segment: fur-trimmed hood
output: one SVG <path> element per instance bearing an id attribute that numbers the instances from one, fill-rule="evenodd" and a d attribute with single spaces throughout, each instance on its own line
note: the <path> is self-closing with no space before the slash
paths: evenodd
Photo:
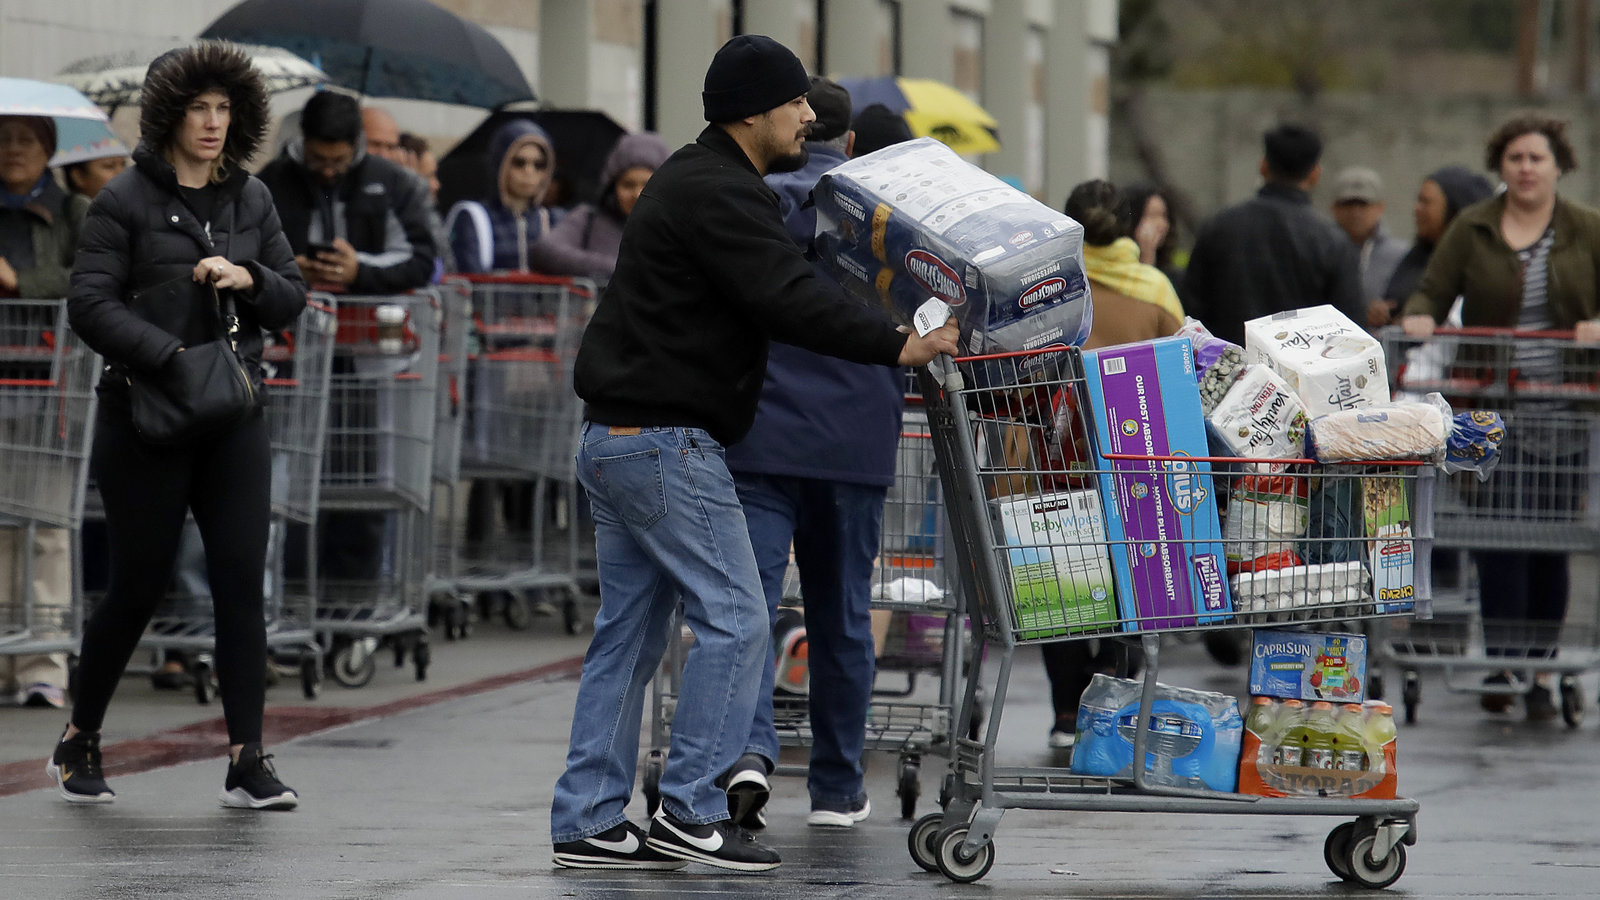
<path id="1" fill-rule="evenodd" d="M 141 97 L 141 143 L 147 144 L 157 155 L 162 155 L 175 137 L 190 101 L 210 87 L 220 88 L 228 95 L 231 105 L 231 119 L 224 143 L 222 161 L 228 170 L 241 171 L 265 138 L 270 122 L 268 95 L 264 81 L 248 56 L 235 45 L 222 41 L 202 41 L 193 45 L 169 51 L 152 62 L 147 71 Z"/>

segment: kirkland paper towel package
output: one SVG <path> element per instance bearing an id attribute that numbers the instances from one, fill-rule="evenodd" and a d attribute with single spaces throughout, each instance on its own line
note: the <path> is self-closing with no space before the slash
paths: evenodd
<path id="1" fill-rule="evenodd" d="M 1245 323 L 1246 362 L 1267 364 L 1288 382 L 1305 404 L 1307 417 L 1390 402 L 1388 379 L 1382 345 L 1331 305 L 1325 305 L 1260 317 Z"/>
<path id="2" fill-rule="evenodd" d="M 961 325 L 961 346 L 971 354 L 1026 350 L 1081 344 L 1090 331 L 1092 308 L 1082 262 L 1082 228 L 1078 223 L 969 163 L 936 140 L 925 138 L 895 145 L 847 162 L 824 174 L 813 192 L 817 213 L 816 250 L 833 275 L 858 298 L 887 305 L 902 321 L 909 321 L 918 306 L 932 295 L 948 302 Z M 973 373 L 979 387 L 1017 383 L 1050 371 L 1054 354 L 986 363 Z"/>
<path id="3" fill-rule="evenodd" d="M 1166 461 L 1112 460 L 1099 477 L 1122 618 L 1143 620 L 1127 628 L 1167 628 L 1222 621 L 1231 614 L 1221 530 L 1210 463 L 1179 460 Z M 1194 370 L 1193 347 L 1187 338 L 1171 337 L 1084 352 L 1083 360 L 1097 442 L 1101 452 L 1156 456 L 1207 456 L 1208 445 Z"/>
<path id="4" fill-rule="evenodd" d="M 1022 639 L 1035 639 L 1088 631 L 1111 631 L 1117 617 L 1100 497 L 1094 490 L 1053 493 L 1039 497 L 1008 500 L 998 503 L 1013 586 L 1016 623 Z"/>

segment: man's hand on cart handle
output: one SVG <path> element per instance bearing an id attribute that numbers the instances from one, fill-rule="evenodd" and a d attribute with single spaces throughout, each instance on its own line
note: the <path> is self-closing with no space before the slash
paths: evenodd
<path id="1" fill-rule="evenodd" d="M 1430 315 L 1408 315 L 1403 317 L 1401 324 L 1405 335 L 1412 338 L 1427 338 L 1433 335 L 1436 325 L 1435 320 Z"/>
<path id="2" fill-rule="evenodd" d="M 1582 344 L 1600 343 L 1600 320 L 1584 320 L 1576 323 L 1574 329 L 1574 342 Z"/>
<path id="3" fill-rule="evenodd" d="M 951 358 L 959 349 L 959 327 L 955 318 L 951 316 L 948 304 L 938 298 L 931 298 L 919 307 L 914 317 L 914 330 L 902 350 L 899 361 L 903 365 L 927 365 L 933 377 L 948 390 L 959 390 L 963 387 L 961 377 Z"/>

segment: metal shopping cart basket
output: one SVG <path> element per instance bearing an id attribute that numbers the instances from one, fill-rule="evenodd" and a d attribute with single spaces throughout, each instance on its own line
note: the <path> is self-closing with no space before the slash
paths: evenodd
<path id="1" fill-rule="evenodd" d="M 1415 558 L 1422 561 L 1409 597 L 1391 603 L 1376 600 L 1362 559 L 1364 539 L 1313 515 L 1313 525 L 1294 544 L 1317 558 L 1347 556 L 1327 571 L 1307 564 L 1273 573 L 1271 590 L 1259 590 L 1253 573 L 1226 582 L 1223 558 L 1255 559 L 1261 551 L 1257 538 L 1199 540 L 1173 528 L 1174 518 L 1211 496 L 1225 475 L 1211 467 L 1246 461 L 1165 452 L 1153 438 L 1143 454 L 1103 453 L 1108 438 L 1098 435 L 1081 354 L 1074 348 L 958 359 L 966 389 L 942 391 L 925 379 L 930 424 L 953 529 L 954 554 L 982 641 L 998 664 L 985 734 L 978 740 L 957 736 L 942 799 L 944 811 L 919 818 L 907 836 L 915 864 L 962 883 L 981 879 L 994 864 L 994 833 L 1006 809 L 1351 817 L 1327 836 L 1324 857 L 1331 870 L 1347 881 L 1375 888 L 1392 883 L 1405 868 L 1405 845 L 1415 842 L 1416 800 L 1262 797 L 1167 783 L 1133 763 L 1128 777 L 1084 776 L 1062 768 L 1001 766 L 994 757 L 1015 654 L 1025 644 L 1136 634 L 1146 655 L 1137 714 L 1129 719 L 1133 760 L 1145 761 L 1168 739 L 1153 714 L 1163 640 L 1177 633 L 1266 625 L 1299 629 L 1426 609 L 1433 470 L 1411 464 L 1317 466 L 1308 460 L 1276 461 L 1274 475 L 1295 489 L 1337 494 L 1340 483 L 1400 490 L 1410 496 Z M 1124 605 L 1102 592 L 1101 559 L 1127 568 L 1113 580 Z M 977 696 L 980 676 L 976 666 L 968 668 L 959 719 Z M 1137 414 L 1108 425 L 1129 437 L 1150 435 Z M 1161 404 L 1158 391 L 1141 395 L 1140 416 Z M 1113 509 L 1125 531 L 1113 530 L 1105 514 Z M 1084 527 L 1102 529 L 1098 540 L 1085 537 Z M 1162 598 L 1186 601 L 1163 607 Z M 1036 520 L 1060 525 L 1033 528 Z M 1064 593 L 1082 602 L 1062 603 Z"/>
<path id="2" fill-rule="evenodd" d="M 442 306 L 436 290 L 393 296 L 340 296 L 337 301 L 338 324 L 319 500 L 321 547 L 313 590 L 316 597 L 315 628 L 328 646 L 328 671 L 341 686 L 356 687 L 369 683 L 376 670 L 375 652 L 383 642 L 391 644 L 397 668 L 411 654 L 417 680 L 424 680 L 431 660 L 426 623 L 430 538 L 429 528 Z M 326 550 L 330 538 L 340 539 L 347 530 L 359 535 L 336 569 Z"/>
<path id="3" fill-rule="evenodd" d="M 500 600 L 507 624 L 516 629 L 529 626 L 532 610 L 559 599 L 567 633 L 580 632 L 584 620 L 578 609 L 583 587 L 595 585 L 592 530 L 582 527 L 574 463 L 583 407 L 572 385 L 574 361 L 582 334 L 598 295 L 592 281 L 521 273 L 464 277 L 445 285 L 447 309 L 460 304 L 463 290 L 471 313 L 470 339 L 463 333 L 465 358 L 459 390 L 460 409 L 439 428 L 454 445 L 453 468 L 436 467 L 442 498 L 436 529 L 437 580 L 451 591 Z M 462 516 L 455 491 L 461 479 L 476 479 L 478 503 Z M 504 500 L 504 518 L 495 517 L 495 499 Z M 464 633 L 465 618 L 455 621 L 457 633 Z"/>
<path id="4" fill-rule="evenodd" d="M 1595 556 L 1600 547 L 1600 399 L 1600 348 L 1575 346 L 1570 332 L 1528 332 L 1480 328 L 1441 329 L 1429 340 L 1407 339 L 1398 327 L 1382 333 L 1396 394 L 1441 393 L 1457 411 L 1484 409 L 1501 413 L 1506 427 L 1498 464 L 1484 481 L 1463 477 L 1441 484 L 1436 504 L 1434 620 L 1391 624 L 1377 633 L 1373 648 L 1386 669 L 1401 669 L 1406 721 L 1416 722 L 1423 672 L 1440 672 L 1448 689 L 1500 698 L 1505 705 L 1529 688 L 1537 673 L 1552 673 L 1559 679 L 1560 713 L 1571 727 L 1582 721 L 1585 703 L 1579 676 L 1600 667 L 1600 625 L 1596 625 L 1600 586 L 1594 578 L 1571 578 L 1565 621 L 1512 617 L 1484 618 L 1478 562 L 1499 566 L 1504 558 L 1479 554 L 1522 553 Z M 1536 563 L 1550 569 L 1560 584 L 1570 562 L 1541 556 Z"/>
<path id="5" fill-rule="evenodd" d="M 65 301 L 0 299 L 0 527 L 9 538 L 5 562 L 6 582 L 0 585 L 0 655 L 12 656 L 76 652 L 83 619 L 81 591 L 72 573 L 80 571 L 80 530 L 96 399 L 94 387 L 100 359 L 67 327 Z M 52 547 L 52 554 L 37 556 L 34 546 L 41 537 Z M 61 571 L 41 574 L 35 567 L 44 559 Z M 38 585 L 54 582 L 54 595 L 42 595 Z"/>

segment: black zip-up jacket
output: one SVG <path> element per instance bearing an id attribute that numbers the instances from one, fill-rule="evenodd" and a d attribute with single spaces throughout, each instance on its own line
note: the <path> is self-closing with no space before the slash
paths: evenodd
<path id="1" fill-rule="evenodd" d="M 906 340 L 883 311 L 858 303 L 834 282 L 819 277 L 785 230 L 778 199 L 731 136 L 715 125 L 673 155 L 652 175 L 624 226 L 616 270 L 583 337 L 576 365 L 576 392 L 588 403 L 587 418 L 606 425 L 700 427 L 725 445 L 738 442 L 750 429 L 763 382 L 769 338 L 856 362 L 895 366 Z"/>
<path id="2" fill-rule="evenodd" d="M 250 270 L 254 283 L 251 291 L 232 291 L 240 324 L 238 348 L 261 398 L 262 329 L 280 329 L 292 323 L 306 303 L 306 293 L 269 192 L 261 182 L 237 169 L 220 184 L 209 232 L 181 196 L 173 166 L 144 143 L 134 152 L 134 166 L 114 178 L 94 199 L 83 224 L 71 279 L 67 313 L 71 327 L 109 364 L 99 387 L 102 396 L 126 408 L 126 371 L 158 372 L 179 348 L 215 338 L 214 312 L 196 305 L 141 317 L 128 305 L 132 294 L 190 274 L 202 257 L 221 256 Z"/>
<path id="3" fill-rule="evenodd" d="M 1309 194 L 1295 186 L 1270 181 L 1251 200 L 1221 210 L 1199 231 L 1183 281 L 1182 301 L 1186 313 L 1202 321 L 1215 336 L 1243 345 L 1245 321 L 1283 311 L 1331 304 L 1360 326 L 1366 323 L 1366 298 L 1362 297 L 1358 251 L 1339 228 L 1312 208 Z"/>

